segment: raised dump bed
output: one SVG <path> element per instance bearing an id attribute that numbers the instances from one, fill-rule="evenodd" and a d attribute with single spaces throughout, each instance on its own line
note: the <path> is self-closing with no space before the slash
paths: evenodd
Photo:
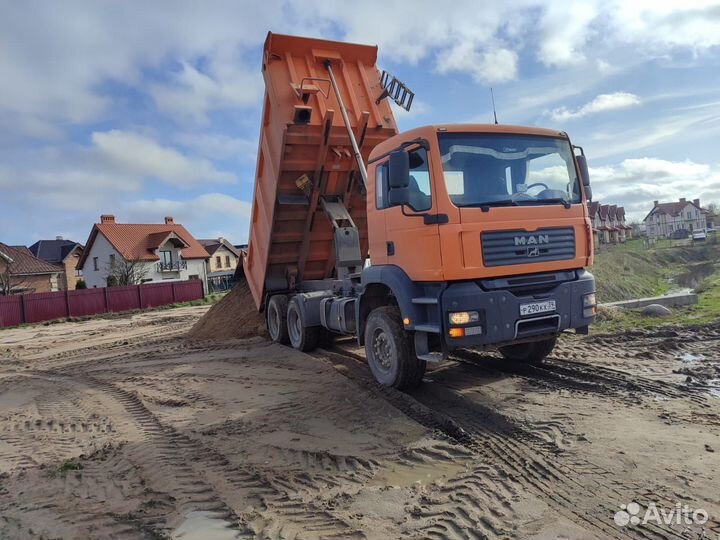
<path id="1" fill-rule="evenodd" d="M 244 261 L 244 270 L 257 308 L 262 309 L 266 292 L 295 289 L 300 281 L 333 277 L 335 265 L 332 226 L 320 203 L 320 197 L 341 203 L 347 208 L 359 232 L 361 259 L 366 258 L 368 249 L 365 192 L 349 138 L 326 66 L 329 62 L 364 162 L 376 145 L 397 133 L 397 128 L 387 99 L 378 100 L 383 93 L 381 74 L 376 67 L 377 47 L 281 35 L 269 33 L 265 42 L 262 68 L 266 87 L 258 153 L 248 251 Z"/>

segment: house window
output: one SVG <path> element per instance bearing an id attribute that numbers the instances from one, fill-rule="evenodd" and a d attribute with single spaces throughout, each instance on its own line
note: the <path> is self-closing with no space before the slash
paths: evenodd
<path id="1" fill-rule="evenodd" d="M 98 271 L 99 270 L 98 257 L 93 257 L 93 265 L 94 271 Z"/>
<path id="2" fill-rule="evenodd" d="M 160 251 L 160 259 L 163 266 L 167 265 L 170 266 L 172 265 L 172 251 Z"/>
<path id="3" fill-rule="evenodd" d="M 221 268 L 222 266 L 221 258 L 220 256 L 216 256 L 216 266 L 217 268 Z"/>
<path id="4" fill-rule="evenodd" d="M 115 254 L 110 254 L 109 259 L 111 267 L 112 266 L 114 266 L 115 262 Z"/>
<path id="5" fill-rule="evenodd" d="M 225 258 L 226 267 L 229 268 L 231 266 L 230 261 L 230 256 L 228 255 L 226 255 Z"/>

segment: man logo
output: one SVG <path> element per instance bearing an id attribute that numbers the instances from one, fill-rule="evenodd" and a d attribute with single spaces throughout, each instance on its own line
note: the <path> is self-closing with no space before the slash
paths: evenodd
<path id="1" fill-rule="evenodd" d="M 531 258 L 540 256 L 540 252 L 539 247 L 535 246 L 536 247 L 531 247 L 527 248 L 527 257 Z"/>
<path id="2" fill-rule="evenodd" d="M 515 246 L 535 246 L 543 244 L 549 244 L 550 240 L 548 234 L 537 234 L 539 235 L 516 236 L 514 238 L 514 242 Z"/>

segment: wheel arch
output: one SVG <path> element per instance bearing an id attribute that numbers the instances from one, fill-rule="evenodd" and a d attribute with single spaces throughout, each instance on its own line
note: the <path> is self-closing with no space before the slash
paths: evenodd
<path id="1" fill-rule="evenodd" d="M 411 325 L 404 325 L 406 329 L 412 330 L 414 321 L 419 319 L 421 315 L 416 305 L 412 303 L 412 297 L 419 296 L 418 287 L 401 268 L 393 265 L 370 266 L 362 271 L 361 282 L 363 286 L 356 305 L 357 336 L 359 345 L 364 345 L 364 335 L 367 317 L 376 308 L 388 305 L 396 305 L 399 309 L 403 319 L 410 319 Z"/>

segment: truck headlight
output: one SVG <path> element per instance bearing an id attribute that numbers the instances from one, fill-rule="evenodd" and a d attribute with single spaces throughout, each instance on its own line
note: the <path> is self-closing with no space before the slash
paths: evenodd
<path id="1" fill-rule="evenodd" d="M 462 325 L 480 321 L 479 320 L 479 313 L 476 311 L 463 311 L 459 312 L 449 312 L 449 320 L 450 324 L 455 325 Z"/>
<path id="2" fill-rule="evenodd" d="M 590 318 L 596 315 L 597 311 L 596 294 L 594 293 L 590 293 L 582 296 L 582 300 L 583 304 L 583 318 Z"/>

